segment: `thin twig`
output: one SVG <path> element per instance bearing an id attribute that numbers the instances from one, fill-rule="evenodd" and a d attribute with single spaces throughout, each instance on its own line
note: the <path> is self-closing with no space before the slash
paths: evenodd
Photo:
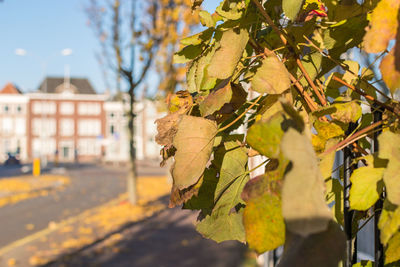
<path id="1" fill-rule="evenodd" d="M 286 45 L 288 42 L 286 38 L 280 30 L 274 23 L 267 13 L 264 9 L 261 3 L 257 0 L 253 0 L 252 2 L 254 3 L 259 10 L 261 14 L 272 28 L 275 32 L 280 38 L 283 44 Z"/>
<path id="2" fill-rule="evenodd" d="M 386 48 L 385 51 L 383 51 L 380 55 L 376 57 L 372 63 L 370 63 L 368 67 L 361 73 L 361 77 L 365 74 L 367 70 L 371 68 L 373 64 L 374 65 L 377 61 L 377 60 L 383 56 L 384 54 L 388 52 L 388 51 Z"/>
<path id="3" fill-rule="evenodd" d="M 317 110 L 318 108 L 317 104 L 316 104 L 304 89 L 297 79 L 291 74 L 289 72 L 289 77 L 292 82 L 295 86 L 300 94 L 304 99 L 308 105 L 310 110 L 313 111 Z"/>
<path id="4" fill-rule="evenodd" d="M 341 79 L 336 76 L 333 76 L 332 79 L 338 82 L 352 90 L 363 96 L 367 99 L 372 101 L 375 103 L 397 115 L 393 107 L 386 104 L 380 101 L 365 93 L 359 89 L 347 83 Z"/>
<path id="5" fill-rule="evenodd" d="M 260 95 L 248 108 L 235 119 L 232 122 L 225 126 L 219 129 L 218 132 L 221 132 L 225 130 L 231 126 L 235 123 L 246 114 L 249 110 L 255 106 L 257 102 L 261 99 L 262 95 Z"/>
<path id="6" fill-rule="evenodd" d="M 304 38 L 317 50 L 324 56 L 326 57 L 342 68 L 343 70 L 347 71 L 356 77 L 359 77 L 358 74 L 355 73 L 349 69 L 347 65 L 333 58 L 328 54 L 326 53 L 320 48 L 313 43 L 307 36 L 303 35 Z M 383 96 L 387 99 L 390 99 L 387 95 L 369 83 L 362 77 L 360 77 L 362 81 L 363 80 L 364 81 L 370 86 L 377 92 Z"/>
<path id="7" fill-rule="evenodd" d="M 375 213 L 369 217 L 357 230 L 358 233 L 370 220 L 374 217 Z"/>
<path id="8" fill-rule="evenodd" d="M 360 139 L 359 136 L 363 136 L 364 138 L 364 134 L 366 134 L 371 130 L 372 130 L 377 127 L 378 127 L 383 124 L 383 121 L 378 121 L 353 134 L 349 136 L 334 146 L 323 152 L 321 155 L 325 155 L 337 150 L 342 147 L 346 146 L 359 139 Z"/>
<path id="9" fill-rule="evenodd" d="M 318 88 L 322 96 L 326 102 L 327 102 L 325 94 L 321 83 L 317 78 L 316 80 L 315 80 L 318 86 Z"/>
<path id="10" fill-rule="evenodd" d="M 296 62 L 301 71 L 304 75 L 306 79 L 309 84 L 320 101 L 323 106 L 326 106 L 327 104 L 326 100 L 323 98 L 319 91 L 314 83 L 306 70 L 303 65 L 300 59 L 298 58 L 297 57 Z"/>

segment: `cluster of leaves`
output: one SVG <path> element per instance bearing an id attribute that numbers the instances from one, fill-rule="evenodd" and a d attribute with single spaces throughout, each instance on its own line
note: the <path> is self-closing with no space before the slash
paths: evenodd
<path id="1" fill-rule="evenodd" d="M 351 176 L 350 208 L 356 212 L 353 221 L 353 236 L 361 227 L 361 220 L 368 220 L 374 216 L 372 208 L 385 190 L 387 196 L 379 223 L 382 243 L 385 247 L 385 263 L 390 264 L 400 260 L 400 161 L 399 105 L 392 96 L 399 84 L 399 60 L 394 47 L 381 62 L 382 77 L 392 92 L 387 95 L 373 85 L 374 74 L 369 68 L 361 68 L 357 61 L 344 60 L 340 57 L 355 47 L 371 52 L 382 52 L 377 58 L 386 55 L 389 42 L 397 37 L 399 1 L 393 0 L 338 1 L 334 0 L 269 0 L 263 3 L 257 0 L 223 0 L 212 15 L 202 9 L 199 14 L 204 31 L 181 40 L 184 47 L 174 55 L 175 63 L 187 63 L 186 91 L 180 91 L 168 98 L 169 114 L 157 121 L 158 133 L 156 140 L 162 147 L 163 162 L 171 157 L 175 158 L 171 170 L 173 178 L 170 206 L 181 205 L 186 209 L 199 210 L 197 229 L 201 234 L 216 241 L 235 240 L 248 243 L 249 247 L 260 253 L 285 245 L 285 250 L 278 266 L 336 266 L 344 258 L 345 246 L 343 200 L 343 165 L 333 172 L 336 151 L 348 146 L 356 157 L 352 166 L 361 165 Z M 383 127 L 383 133 L 379 136 L 380 153 L 371 153 L 371 135 Z M 372 122 L 374 107 L 385 108 L 383 120 Z M 249 170 L 249 158 L 256 156 L 264 158 L 264 163 Z M 264 175 L 249 179 L 249 175 L 255 168 L 264 168 Z M 195 0 L 192 9 L 198 9 L 203 1 Z"/>

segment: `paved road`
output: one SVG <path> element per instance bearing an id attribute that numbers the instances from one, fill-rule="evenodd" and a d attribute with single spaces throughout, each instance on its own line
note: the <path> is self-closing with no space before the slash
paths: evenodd
<path id="1" fill-rule="evenodd" d="M 46 196 L 38 197 L 0 208 L 0 223 L 1 227 L 0 236 L 0 248 L 25 236 L 46 228 L 51 221 L 59 221 L 78 214 L 87 209 L 97 206 L 114 198 L 126 190 L 126 179 L 127 167 L 106 167 L 99 165 L 80 165 L 77 169 L 72 166 L 66 166 L 66 170 L 71 179 L 71 184 L 62 191 L 53 192 Z M 156 168 L 154 164 L 149 163 L 145 164 L 141 163 L 138 167 L 139 175 L 150 175 L 163 174 L 165 171 Z M 28 231 L 25 227 L 29 224 L 34 224 L 34 229 Z"/>

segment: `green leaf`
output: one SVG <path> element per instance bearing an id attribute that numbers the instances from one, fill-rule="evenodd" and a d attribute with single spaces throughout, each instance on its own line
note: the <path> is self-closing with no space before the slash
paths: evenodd
<path id="1" fill-rule="evenodd" d="M 360 117 L 361 117 L 362 113 L 362 109 L 360 105 L 359 105 L 357 101 L 350 101 L 346 98 L 342 97 L 337 97 L 331 106 L 323 107 L 318 110 L 313 112 L 313 116 L 321 117 L 326 115 L 330 115 L 333 119 L 347 124 L 351 122 L 357 122 Z"/>
<path id="2" fill-rule="evenodd" d="M 211 14 L 204 10 L 202 10 L 199 12 L 200 20 L 201 24 L 206 27 L 215 27 L 216 23 L 216 22 L 211 15 Z"/>
<path id="3" fill-rule="evenodd" d="M 344 133 L 343 129 L 338 125 L 332 122 L 328 122 L 317 120 L 314 122 L 314 126 L 320 137 L 326 140 L 330 139 L 334 137 L 342 136 Z"/>
<path id="4" fill-rule="evenodd" d="M 216 188 L 214 198 L 215 205 L 210 216 L 208 215 L 196 225 L 196 229 L 204 236 L 219 242 L 227 240 L 236 240 L 244 242 L 245 236 L 242 220 L 242 215 L 243 209 L 239 209 L 239 212 L 235 207 L 244 203 L 240 196 L 246 183 L 249 179 L 247 172 L 247 156 L 246 149 L 242 147 L 235 141 L 229 141 L 224 143 L 224 151 L 219 179 Z M 234 208 L 235 212 L 231 212 Z"/>
<path id="5" fill-rule="evenodd" d="M 360 67 L 358 62 L 350 60 L 346 60 L 342 63 L 346 65 L 349 71 L 347 71 L 345 72 L 342 78 L 343 80 L 350 84 L 353 84 L 353 81 L 357 80 L 358 77 L 353 74 L 354 73 L 357 75 L 359 72 Z"/>
<path id="6" fill-rule="evenodd" d="M 302 0 L 282 0 L 282 7 L 285 14 L 290 20 L 294 21 L 296 18 L 302 6 L 304 1 Z"/>
<path id="7" fill-rule="evenodd" d="M 369 53 L 377 53 L 382 51 L 386 49 L 390 40 L 395 38 L 396 33 L 398 29 L 398 12 L 400 4 L 399 0 L 381 0 L 371 14 L 370 27 L 364 37 L 364 50 Z"/>
<path id="8" fill-rule="evenodd" d="M 236 240 L 241 242 L 245 242 L 245 236 L 244 227 L 242 221 L 242 217 L 243 209 L 237 213 L 225 214 L 218 214 L 218 212 L 208 215 L 200 222 L 196 226 L 196 230 L 200 233 L 205 237 L 213 240 L 219 243 L 224 241 L 231 240 Z"/>
<path id="9" fill-rule="evenodd" d="M 214 205 L 214 194 L 218 179 L 217 176 L 217 171 L 214 169 L 206 169 L 204 172 L 203 181 L 199 189 L 197 196 L 194 196 L 184 204 L 183 208 L 186 209 L 197 210 L 201 210 L 203 216 L 211 214 L 212 209 Z"/>
<path id="10" fill-rule="evenodd" d="M 383 80 L 390 90 L 393 95 L 397 89 L 400 89 L 400 72 L 399 67 L 395 66 L 397 65 L 396 60 L 395 51 L 399 45 L 397 42 L 396 45 L 389 53 L 389 54 L 384 57 L 380 65 L 380 68 L 382 75 Z"/>
<path id="11" fill-rule="evenodd" d="M 326 192 L 327 190 L 326 197 L 326 202 L 330 204 L 331 208 L 337 223 L 344 225 L 344 221 L 343 200 L 343 187 L 338 179 L 331 178 L 330 180 L 325 183 L 326 185 Z"/>
<path id="12" fill-rule="evenodd" d="M 198 61 L 193 61 L 188 63 L 188 68 L 186 74 L 187 91 L 191 93 L 197 92 L 196 80 L 196 73 L 198 65 Z"/>
<path id="13" fill-rule="evenodd" d="M 181 50 L 175 53 L 173 58 L 173 62 L 176 64 L 181 63 L 186 63 L 190 61 L 191 61 L 197 57 L 202 53 L 203 49 L 201 45 L 189 45 L 187 46 L 186 46 Z"/>
<path id="14" fill-rule="evenodd" d="M 196 88 L 196 91 L 199 92 L 202 90 L 207 90 L 212 88 L 215 86 L 217 79 L 210 76 L 208 70 L 209 65 L 211 60 L 214 55 L 217 48 L 215 44 L 211 47 L 207 48 L 205 52 L 203 54 L 198 60 L 198 64 L 196 70 L 194 79 Z"/>
<path id="15" fill-rule="evenodd" d="M 399 231 L 400 227 L 400 207 L 397 206 L 392 204 L 387 200 L 385 200 L 382 212 L 379 221 L 378 226 L 381 231 L 380 239 L 383 245 L 387 245 L 387 244 L 390 239 L 395 233 Z"/>
<path id="16" fill-rule="evenodd" d="M 322 176 L 324 180 L 330 177 L 331 177 L 332 171 L 333 166 L 335 158 L 335 151 L 332 151 L 332 152 L 326 155 L 324 155 L 319 163 L 319 165 L 321 172 Z M 331 139 L 327 141 L 326 146 L 326 150 L 332 147 L 338 143 L 338 140 L 336 139 Z"/>
<path id="17" fill-rule="evenodd" d="M 214 29 L 207 29 L 204 31 L 199 33 L 185 38 L 180 41 L 181 44 L 188 46 L 188 45 L 192 45 L 194 46 L 199 45 L 203 43 L 208 43 L 210 40 L 214 31 Z"/>
<path id="18" fill-rule="evenodd" d="M 384 172 L 383 177 L 384 182 L 386 186 L 386 191 L 388 200 L 392 203 L 400 206 L 400 134 L 396 134 L 389 131 L 384 131 L 378 138 L 380 148 L 379 153 L 379 157 L 385 159 L 389 160 L 387 167 Z"/>
<path id="19" fill-rule="evenodd" d="M 279 112 L 274 115 L 270 118 L 266 120 L 261 120 L 255 123 L 249 128 L 248 133 L 246 138 L 246 142 L 253 148 L 263 155 L 269 158 L 278 158 L 280 153 L 280 145 L 281 139 L 283 135 L 282 124 L 284 120 L 283 112 Z"/>
<path id="20" fill-rule="evenodd" d="M 250 248 L 255 250 L 260 254 L 266 251 L 272 250 L 284 244 L 285 236 L 285 226 L 281 209 L 281 201 L 278 196 L 271 194 L 266 194 L 262 197 L 247 201 L 243 217 L 243 221 L 246 233 L 246 239 Z"/>
<path id="21" fill-rule="evenodd" d="M 241 28 L 239 29 L 230 29 L 222 33 L 221 39 L 216 41 L 219 42 L 219 46 L 215 52 L 211 60 L 210 65 L 208 68 L 208 74 L 212 77 L 223 79 L 229 78 L 233 73 L 242 55 L 247 43 L 249 38 L 249 32 L 245 29 Z"/>
<path id="22" fill-rule="evenodd" d="M 232 94 L 233 96 L 231 85 L 229 81 L 224 87 L 220 88 L 218 88 L 208 95 L 199 105 L 200 112 L 203 117 L 205 117 L 221 109 L 223 105 L 227 103 L 232 99 Z"/>
<path id="23" fill-rule="evenodd" d="M 389 241 L 387 247 L 385 251 L 385 264 L 389 264 L 400 260 L 400 252 L 399 254 L 400 248 L 400 232 L 397 232 Z"/>
<path id="24" fill-rule="evenodd" d="M 251 179 L 246 185 L 243 191 L 242 196 L 246 203 L 243 216 L 243 221 L 246 233 L 246 239 L 250 248 L 255 250 L 260 254 L 278 247 L 284 243 L 285 239 L 285 226 L 282 214 L 281 199 L 280 193 L 281 189 L 281 183 L 287 162 L 282 162 L 278 169 L 268 172 L 261 176 Z"/>
<path id="25" fill-rule="evenodd" d="M 354 123 L 358 121 L 362 114 L 362 110 L 361 106 L 356 102 L 358 101 L 347 101 L 344 97 L 340 97 L 336 99 L 332 106 L 336 108 L 335 112 L 331 114 L 332 118 L 347 124 L 348 123 L 352 122 Z"/>
<path id="26" fill-rule="evenodd" d="M 217 8 L 216 11 L 217 15 L 218 14 L 222 17 L 229 20 L 237 20 L 241 18 L 244 13 L 248 3 L 248 1 L 236 0 L 223 0 Z"/>
<path id="27" fill-rule="evenodd" d="M 329 221 L 325 231 L 306 236 L 306 237 L 289 232 L 286 240 L 284 251 L 277 266 L 278 267 L 318 267 L 322 266 L 327 267 L 337 267 L 339 263 L 343 258 L 345 254 L 345 235 L 338 225 L 332 221 Z"/>
<path id="28" fill-rule="evenodd" d="M 281 146 L 284 156 L 292 162 L 292 167 L 285 176 L 282 191 L 282 210 L 286 223 L 288 229 L 292 232 L 299 235 L 304 236 L 325 231 L 329 222 L 332 218 L 331 212 L 325 203 L 324 192 L 324 181 L 320 172 L 316 155 L 309 139 L 295 130 L 290 128 L 283 136 Z"/>
<path id="29" fill-rule="evenodd" d="M 283 63 L 275 56 L 269 56 L 262 61 L 260 66 L 257 70 L 253 78 L 251 83 L 252 89 L 260 93 L 276 94 L 280 94 L 290 88 L 290 81 L 289 74 Z"/>
<path id="30" fill-rule="evenodd" d="M 173 145 L 177 150 L 175 156 L 175 162 L 171 171 L 174 181 L 174 186 L 181 190 L 194 184 L 198 181 L 204 170 L 206 165 L 209 160 L 212 150 L 214 139 L 217 132 L 217 128 L 216 123 L 203 118 L 184 115 L 178 125 L 178 129 L 173 141 Z"/>
<path id="31" fill-rule="evenodd" d="M 361 16 L 352 17 L 337 23 L 336 25 L 331 25 L 325 32 L 323 38 L 323 43 L 325 48 L 329 50 L 329 55 L 334 58 L 339 58 L 341 54 L 345 52 L 349 49 L 360 44 L 365 33 L 365 28 L 368 24 L 367 15 L 359 15 Z"/>
<path id="32" fill-rule="evenodd" d="M 247 152 L 245 148 L 240 146 L 239 142 L 235 141 L 224 142 L 224 147 L 225 151 L 222 162 L 219 180 L 215 192 L 214 200 L 217 204 L 218 207 L 220 204 L 219 200 L 221 197 L 235 181 L 245 174 L 247 167 L 247 160 L 248 162 Z M 239 203 L 241 200 L 240 195 L 236 194 L 232 194 L 232 198 L 229 203 L 229 210 Z M 226 195 L 224 199 L 226 201 L 228 196 Z"/>
<path id="33" fill-rule="evenodd" d="M 374 162 L 373 156 L 368 154 L 365 158 L 370 165 L 356 169 L 352 174 L 350 178 L 352 185 L 350 189 L 350 205 L 351 209 L 358 210 L 366 210 L 372 206 L 379 198 L 378 183 L 383 177 L 384 168 L 374 168 L 374 164 L 370 163 Z"/>

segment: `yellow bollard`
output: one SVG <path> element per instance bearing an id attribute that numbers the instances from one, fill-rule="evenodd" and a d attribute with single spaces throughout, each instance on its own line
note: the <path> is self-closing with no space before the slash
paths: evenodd
<path id="1" fill-rule="evenodd" d="M 40 159 L 38 158 L 34 158 L 33 163 L 33 168 L 32 173 L 33 171 L 33 176 L 39 176 L 41 171 L 40 163 Z"/>

